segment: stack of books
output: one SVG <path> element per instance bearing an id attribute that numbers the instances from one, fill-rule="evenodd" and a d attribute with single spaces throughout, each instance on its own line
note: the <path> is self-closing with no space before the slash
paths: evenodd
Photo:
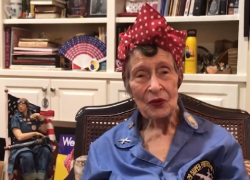
<path id="1" fill-rule="evenodd" d="M 57 67 L 58 60 L 60 64 L 60 62 L 58 54 L 58 44 L 55 42 L 51 41 L 47 39 L 30 39 L 20 38 L 19 42 L 18 43 L 18 47 L 14 47 L 12 63 L 10 68 L 37 68 L 41 69 L 48 68 L 52 68 L 52 69 Z"/>
<path id="2" fill-rule="evenodd" d="M 228 65 L 230 66 L 232 70 L 232 74 L 237 74 L 237 68 L 238 52 L 238 48 L 230 48 L 228 51 Z"/>
<path id="3" fill-rule="evenodd" d="M 66 0 L 31 0 L 30 3 L 32 5 L 34 5 L 35 11 L 35 18 L 38 19 L 43 19 L 60 18 L 64 18 L 66 15 L 66 7 L 65 9 L 66 4 Z"/>

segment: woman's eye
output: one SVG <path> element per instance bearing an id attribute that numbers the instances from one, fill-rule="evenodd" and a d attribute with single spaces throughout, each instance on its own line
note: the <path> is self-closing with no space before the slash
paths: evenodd
<path id="1" fill-rule="evenodd" d="M 139 74 L 138 76 L 137 74 L 137 78 L 141 78 L 145 76 L 143 74 Z"/>
<path id="2" fill-rule="evenodd" d="M 168 71 L 162 71 L 163 74 L 168 74 Z"/>

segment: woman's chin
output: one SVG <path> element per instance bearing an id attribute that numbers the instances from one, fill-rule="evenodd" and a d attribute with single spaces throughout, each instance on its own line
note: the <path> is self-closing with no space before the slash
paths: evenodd
<path id="1" fill-rule="evenodd" d="M 148 112 L 148 114 L 151 118 L 152 119 L 160 119 L 169 117 L 170 113 L 170 111 L 166 109 L 160 108 L 156 109 L 153 109 Z"/>

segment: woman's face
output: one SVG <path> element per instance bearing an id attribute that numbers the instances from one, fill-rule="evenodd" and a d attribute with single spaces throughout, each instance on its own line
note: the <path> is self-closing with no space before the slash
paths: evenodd
<path id="1" fill-rule="evenodd" d="M 155 119 L 159 119 L 169 117 L 171 113 L 175 111 L 177 107 L 178 91 L 178 75 L 175 69 L 174 61 L 171 53 L 165 51 L 159 48 L 158 47 L 158 52 L 155 56 L 151 57 L 147 57 L 143 55 L 140 51 L 135 51 L 130 60 L 130 79 L 129 83 L 131 90 L 131 94 L 135 101 L 141 113 L 145 118 L 154 120 Z"/>
<path id="2" fill-rule="evenodd" d="M 18 106 L 18 111 L 22 113 L 27 111 L 27 107 L 26 104 L 23 103 L 19 103 Z"/>

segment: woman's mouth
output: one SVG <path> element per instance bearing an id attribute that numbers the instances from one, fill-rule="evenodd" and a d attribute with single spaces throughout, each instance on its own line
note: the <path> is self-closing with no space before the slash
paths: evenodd
<path id="1" fill-rule="evenodd" d="M 160 98 L 156 98 L 158 99 L 154 99 L 150 101 L 149 100 L 149 104 L 153 106 L 158 107 L 162 106 L 165 102 L 167 100 Z"/>

